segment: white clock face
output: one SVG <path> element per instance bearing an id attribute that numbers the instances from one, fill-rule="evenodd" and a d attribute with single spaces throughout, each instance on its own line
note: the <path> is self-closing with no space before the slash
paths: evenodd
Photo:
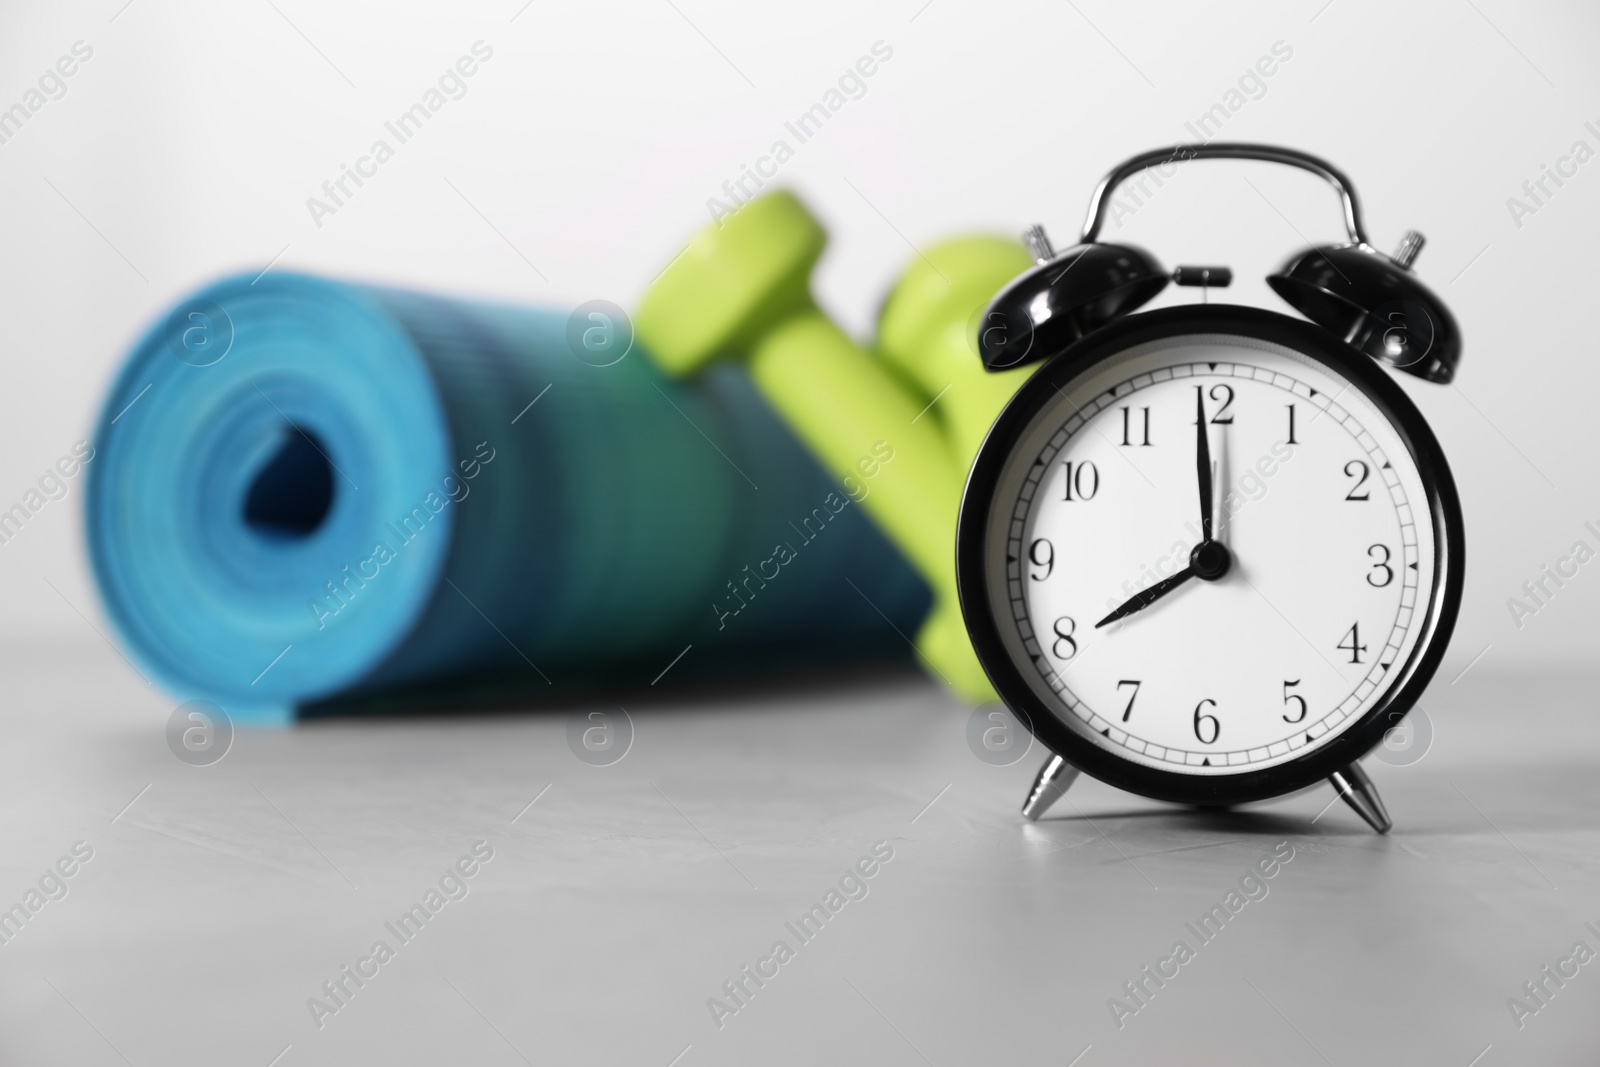
<path id="1" fill-rule="evenodd" d="M 1142 765 L 1193 775 L 1226 775 L 1284 763 L 1332 740 L 1364 716 L 1396 682 L 1422 634 L 1433 594 L 1435 534 L 1422 480 L 1399 433 L 1359 388 L 1319 363 L 1283 346 L 1253 338 L 1207 334 L 1164 339 L 1133 348 L 1101 363 L 1063 388 L 1026 429 L 1001 474 L 987 544 L 992 608 L 1008 651 L 1047 708 L 1091 742 Z M 1227 571 L 1215 578 L 1219 550 L 1209 547 L 1191 569 L 1191 553 L 1207 539 L 1201 511 L 1197 404 L 1203 407 L 1214 499 L 1211 536 L 1226 550 Z M 1097 625 L 1120 607 L 1140 605 L 1146 589 L 1162 595 L 1113 622 Z"/>

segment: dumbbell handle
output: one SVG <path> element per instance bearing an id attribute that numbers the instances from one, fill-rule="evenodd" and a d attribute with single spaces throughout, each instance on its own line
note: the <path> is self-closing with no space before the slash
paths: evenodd
<path id="1" fill-rule="evenodd" d="M 960 696 L 977 704 L 997 700 L 967 636 L 954 585 L 954 537 L 964 468 L 958 466 L 939 423 L 919 407 L 920 399 L 882 362 L 864 351 L 819 310 L 807 307 L 773 326 L 755 345 L 749 356 L 749 371 L 761 392 L 835 478 L 863 493 L 858 499 L 874 522 L 915 567 L 933 591 L 935 604 L 912 642 L 924 663 Z M 879 459 L 880 441 L 894 451 L 887 461 Z"/>
<path id="2" fill-rule="evenodd" d="M 749 371 L 763 394 L 834 476 L 865 493 L 859 502 L 941 598 L 953 594 L 951 563 L 961 480 L 936 419 L 923 417 L 917 398 L 880 361 L 870 357 L 821 312 L 811 308 L 793 315 L 761 337 L 750 354 Z M 892 459 L 880 461 L 873 449 L 882 442 L 892 449 Z"/>

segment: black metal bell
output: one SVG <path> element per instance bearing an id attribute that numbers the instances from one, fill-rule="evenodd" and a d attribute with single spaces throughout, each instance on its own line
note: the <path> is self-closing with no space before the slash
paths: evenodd
<path id="1" fill-rule="evenodd" d="M 979 332 L 979 353 L 985 368 L 992 371 L 1006 370 L 1052 356 L 1085 335 L 1146 303 L 1165 287 L 1170 278 L 1151 254 L 1133 246 L 1091 243 L 1076 246 L 1056 256 L 1050 254 L 1048 244 L 1037 231 L 1029 236 L 1042 262 L 1007 286 L 990 304 Z"/>
<path id="2" fill-rule="evenodd" d="M 1362 243 L 1317 247 L 1298 252 L 1266 280 L 1275 292 L 1309 319 L 1337 335 L 1349 345 L 1377 361 L 1440 384 L 1452 380 L 1461 356 L 1461 335 L 1455 320 L 1444 304 L 1408 268 L 1422 242 L 1420 235 L 1408 233 L 1394 259 Z"/>

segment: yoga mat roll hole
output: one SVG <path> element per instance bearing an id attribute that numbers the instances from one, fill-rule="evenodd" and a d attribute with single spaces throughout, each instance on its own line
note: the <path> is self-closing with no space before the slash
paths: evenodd
<path id="1" fill-rule="evenodd" d="M 287 429 L 279 433 L 280 443 L 249 484 L 243 503 L 245 524 L 257 535 L 266 539 L 296 540 L 311 535 L 320 527 L 333 506 L 336 490 L 334 470 L 326 457 L 326 446 L 313 434 L 303 430 Z"/>

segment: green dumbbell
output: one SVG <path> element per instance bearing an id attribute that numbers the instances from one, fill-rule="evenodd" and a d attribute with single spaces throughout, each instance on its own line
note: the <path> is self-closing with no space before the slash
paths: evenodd
<path id="1" fill-rule="evenodd" d="M 1035 264 L 1030 254 L 1016 241 L 984 236 L 953 239 L 931 247 L 924 256 L 913 260 L 886 300 L 878 319 L 877 350 L 937 404 L 929 413 L 938 416 L 963 481 L 985 436 L 1002 407 L 1035 369 L 1031 366 L 997 373 L 985 370 L 977 356 L 976 340 L 982 312 L 999 289 Z"/>
<path id="2" fill-rule="evenodd" d="M 911 269 L 884 308 L 886 346 L 882 357 L 865 351 L 818 309 L 810 294 L 810 275 L 827 241 L 821 225 L 793 195 L 780 191 L 751 201 L 730 217 L 701 231 L 647 291 L 635 315 L 636 334 L 664 370 L 677 377 L 692 374 L 717 357 L 744 359 L 759 390 L 836 478 L 857 478 L 878 441 L 893 447 L 894 461 L 880 466 L 862 506 L 932 587 L 936 601 L 915 642 L 925 662 L 961 696 L 979 702 L 995 699 L 961 622 L 954 581 L 954 531 L 960 492 L 972 455 L 1004 397 L 986 377 L 966 338 L 977 309 L 1032 261 L 1020 244 L 982 237 L 953 242 L 929 250 L 930 270 Z"/>
<path id="3" fill-rule="evenodd" d="M 1018 241 L 985 236 L 952 239 L 933 246 L 913 260 L 884 303 L 878 321 L 877 351 L 908 380 L 914 382 L 929 408 L 923 419 L 934 418 L 940 426 L 958 478 L 963 483 L 981 444 L 997 414 L 1035 367 L 997 373 L 986 371 L 977 357 L 976 339 L 982 313 L 999 289 L 1034 264 L 1031 256 Z M 973 654 L 952 584 L 952 596 L 937 602 L 919 633 L 918 642 L 931 664 L 950 662 L 955 670 L 964 667 Z M 995 699 L 985 679 L 981 690 L 956 684 L 951 672 L 953 689 L 978 702 Z M 947 558 L 953 568 L 955 511 L 951 511 Z"/>

